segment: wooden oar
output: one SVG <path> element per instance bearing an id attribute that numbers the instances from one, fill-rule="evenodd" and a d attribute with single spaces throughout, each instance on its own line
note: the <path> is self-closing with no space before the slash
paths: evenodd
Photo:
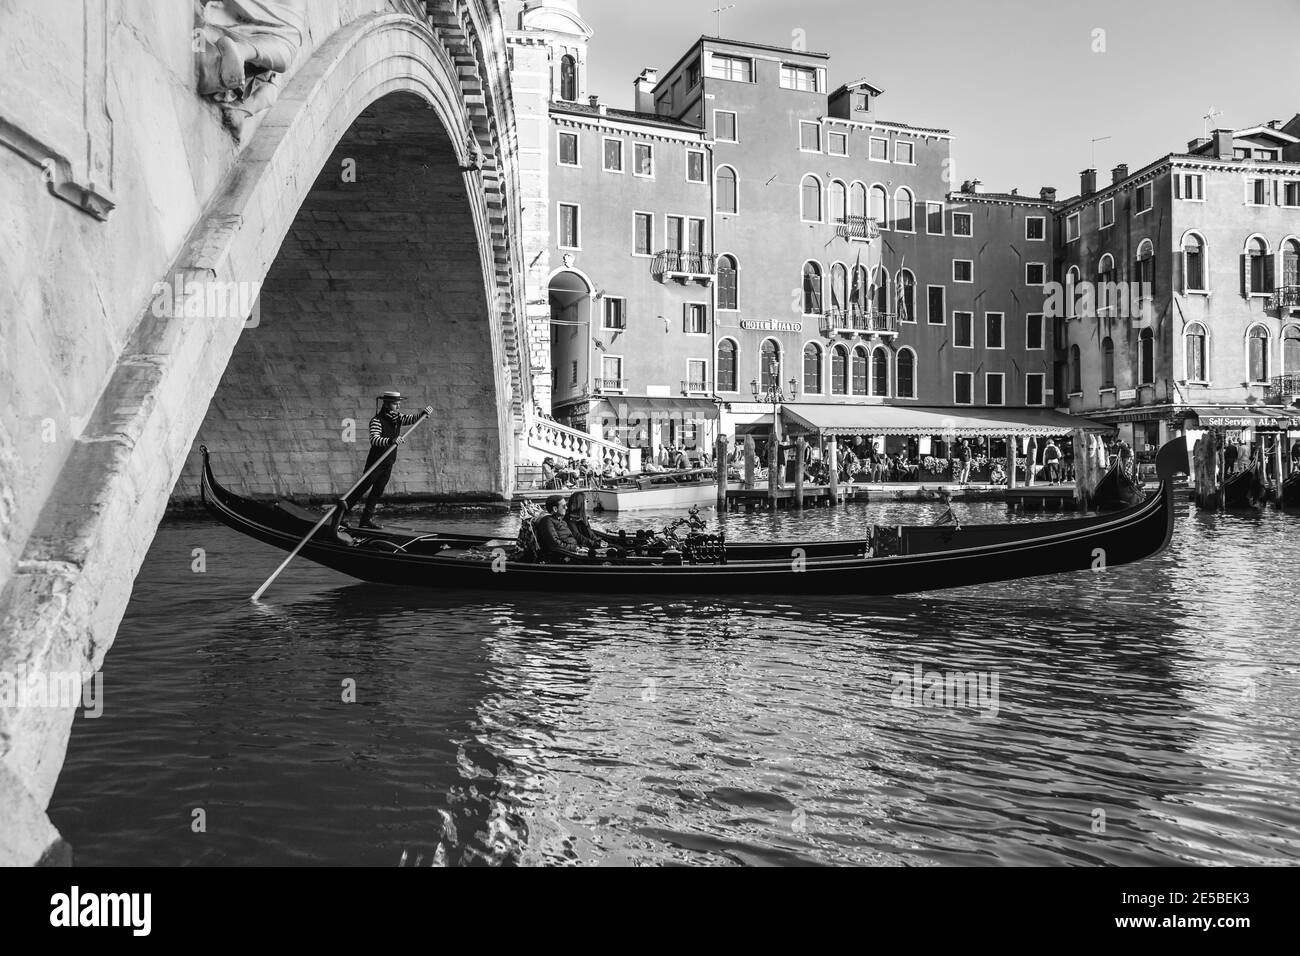
<path id="1" fill-rule="evenodd" d="M 272 574 L 251 597 L 251 601 L 257 602 L 264 593 L 305 545 L 331 518 L 339 506 L 336 502 L 289 554 Z M 346 499 L 391 455 L 396 451 L 398 444 L 393 444 L 381 456 L 342 497 Z M 405 437 L 414 432 L 429 416 L 422 414 L 409 428 Z"/>

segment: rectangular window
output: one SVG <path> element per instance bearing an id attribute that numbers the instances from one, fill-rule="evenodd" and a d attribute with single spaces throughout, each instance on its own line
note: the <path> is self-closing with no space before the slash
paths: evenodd
<path id="1" fill-rule="evenodd" d="M 612 138 L 604 138 L 603 143 L 603 169 L 606 171 L 622 173 L 624 169 L 624 143 L 622 139 Z"/>
<path id="2" fill-rule="evenodd" d="M 1004 339 L 1004 314 L 1000 312 L 986 312 L 986 347 L 990 349 L 1001 349 L 1005 348 Z"/>
<path id="3" fill-rule="evenodd" d="M 559 219 L 559 248 L 580 249 L 580 213 L 578 204 L 559 203 L 558 211 Z"/>
<path id="4" fill-rule="evenodd" d="M 973 233 L 972 214 L 964 212 L 952 212 L 952 235 L 958 237 L 970 237 Z"/>
<path id="5" fill-rule="evenodd" d="M 1174 176 L 1175 194 L 1176 199 L 1192 201 L 1204 201 L 1204 179 L 1203 174 L 1195 173 L 1179 173 Z"/>
<path id="6" fill-rule="evenodd" d="M 1278 151 L 1274 149 L 1254 149 L 1254 157 L 1256 160 L 1272 162 L 1277 161 L 1278 157 Z"/>
<path id="7" fill-rule="evenodd" d="M 620 390 L 624 388 L 622 356 L 602 355 L 601 360 L 601 387 L 605 389 L 613 389 Z"/>
<path id="8" fill-rule="evenodd" d="M 694 87 L 700 83 L 702 77 L 700 60 L 697 58 L 689 64 L 686 71 L 687 79 L 687 88 L 689 89 Z"/>
<path id="9" fill-rule="evenodd" d="M 953 281 L 961 283 L 969 283 L 973 282 L 973 260 L 953 259 Z"/>
<path id="10" fill-rule="evenodd" d="M 888 162 L 888 140 L 884 138 L 870 137 L 869 142 L 869 158 L 875 161 Z"/>
<path id="11" fill-rule="evenodd" d="M 896 140 L 895 145 L 895 163 L 914 165 L 914 141 Z"/>
<path id="12" fill-rule="evenodd" d="M 961 405 L 973 405 L 973 373 L 967 372 L 954 372 L 954 404 Z"/>
<path id="13" fill-rule="evenodd" d="M 687 251 L 694 253 L 704 253 L 705 220 L 701 218 L 688 218 L 687 223 Z"/>
<path id="14" fill-rule="evenodd" d="M 707 371 L 707 362 L 703 360 L 692 360 L 687 361 L 687 377 L 686 390 L 692 392 L 708 392 Z"/>
<path id="15" fill-rule="evenodd" d="M 626 328 L 625 299 L 606 296 L 602 300 L 604 304 L 603 315 L 603 328 L 610 330 L 622 330 Z"/>
<path id="16" fill-rule="evenodd" d="M 820 138 L 820 124 L 813 122 L 800 122 L 800 151 L 821 152 Z"/>
<path id="17" fill-rule="evenodd" d="M 714 110 L 715 139 L 720 142 L 738 142 L 737 129 L 737 113 L 733 111 Z"/>
<path id="18" fill-rule="evenodd" d="M 1042 286 L 1045 282 L 1045 263 L 1026 263 L 1026 269 L 1025 284 L 1031 286 Z"/>
<path id="19" fill-rule="evenodd" d="M 570 364 L 571 366 L 571 385 L 577 385 L 578 381 L 578 360 L 572 360 Z"/>
<path id="20" fill-rule="evenodd" d="M 930 235 L 944 235 L 944 204 L 940 202 L 933 202 L 927 201 L 925 205 L 926 211 L 926 232 Z"/>
<path id="21" fill-rule="evenodd" d="M 780 84 L 782 88 L 801 91 L 818 92 L 817 70 L 812 68 L 783 64 L 780 69 Z"/>
<path id="22" fill-rule="evenodd" d="M 578 149 L 578 135 L 574 133 L 560 132 L 558 136 L 558 165 L 579 166 Z"/>
<path id="23" fill-rule="evenodd" d="M 1004 372 L 986 373 L 986 404 L 992 406 L 1001 406 L 1005 404 L 1004 383 Z"/>
<path id="24" fill-rule="evenodd" d="M 839 132 L 828 131 L 827 138 L 827 150 L 830 155 L 847 156 L 848 152 L 847 145 L 847 134 Z"/>
<path id="25" fill-rule="evenodd" d="M 686 177 L 689 182 L 700 183 L 706 183 L 705 166 L 705 155 L 703 151 L 688 149 L 686 153 L 687 167 L 687 173 Z"/>
<path id="26" fill-rule="evenodd" d="M 710 70 L 710 76 L 714 78 L 743 82 L 753 82 L 753 61 L 747 58 L 723 55 L 715 53 L 711 55 Z"/>
<path id="27" fill-rule="evenodd" d="M 684 314 L 684 331 L 689 334 L 708 334 L 707 314 L 706 305 L 699 303 L 686 303 Z"/>
<path id="28" fill-rule="evenodd" d="M 1026 317 L 1026 350 L 1044 350 L 1044 322 L 1042 313 L 1028 313 Z"/>
<path id="29" fill-rule="evenodd" d="M 684 249 L 685 229 L 684 219 L 679 216 L 666 216 L 665 249 L 676 251 Z"/>
<path id="30" fill-rule="evenodd" d="M 930 285 L 927 289 L 927 323 L 933 325 L 945 325 L 945 286 Z"/>
<path id="31" fill-rule="evenodd" d="M 1283 183 L 1282 191 L 1283 205 L 1289 207 L 1300 207 L 1300 181 L 1291 181 Z"/>
<path id="32" fill-rule="evenodd" d="M 1045 399 L 1045 373 L 1028 373 L 1026 377 L 1026 406 L 1043 406 Z"/>
<path id="33" fill-rule="evenodd" d="M 1038 241 L 1045 240 L 1045 217 L 1027 217 L 1025 221 L 1025 238 L 1028 240 L 1034 240 Z"/>
<path id="34" fill-rule="evenodd" d="M 1267 191 L 1267 179 L 1256 178 L 1246 180 L 1246 203 L 1253 205 L 1262 205 L 1266 204 Z"/>
<path id="35" fill-rule="evenodd" d="M 637 143 L 634 147 L 634 172 L 636 176 L 650 177 L 654 176 L 653 148 L 651 144 Z"/>
<path id="36" fill-rule="evenodd" d="M 1104 199 L 1100 205 L 1099 218 L 1099 224 L 1101 229 L 1107 228 L 1113 225 L 1115 221 L 1114 198 Z"/>
<path id="37" fill-rule="evenodd" d="M 1080 214 L 1076 212 L 1069 215 L 1066 220 L 1066 241 L 1070 242 L 1078 240 L 1080 233 Z"/>
<path id="38" fill-rule="evenodd" d="M 649 213 L 635 212 L 634 217 L 634 255 L 648 256 L 653 254 L 653 226 L 654 216 Z"/>
<path id="39" fill-rule="evenodd" d="M 1150 210 L 1153 205 L 1153 184 L 1146 183 L 1137 187 L 1136 194 L 1136 213 L 1140 214 Z"/>
<path id="40" fill-rule="evenodd" d="M 953 316 L 953 339 L 955 348 L 973 348 L 973 312 L 954 311 Z"/>

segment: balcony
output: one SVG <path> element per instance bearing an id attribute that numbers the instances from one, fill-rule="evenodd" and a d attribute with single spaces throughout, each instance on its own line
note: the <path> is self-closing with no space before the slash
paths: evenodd
<path id="1" fill-rule="evenodd" d="M 1284 285 L 1277 288 L 1270 294 L 1269 305 L 1269 310 L 1281 310 L 1300 309 L 1300 285 Z"/>
<path id="2" fill-rule="evenodd" d="M 1271 378 L 1265 401 L 1270 404 L 1281 404 L 1286 405 L 1293 404 L 1300 395 L 1300 374 L 1290 374 Z"/>
<path id="3" fill-rule="evenodd" d="M 822 333 L 828 336 L 837 335 L 879 337 L 889 337 L 897 334 L 896 313 L 864 310 L 858 308 L 844 309 L 831 308 L 821 314 Z"/>
<path id="4" fill-rule="evenodd" d="M 684 283 L 694 281 L 706 285 L 711 282 L 716 270 L 716 254 L 679 250 L 662 250 L 655 254 L 652 264 L 652 275 L 657 281 L 675 280 Z"/>
<path id="5" fill-rule="evenodd" d="M 622 393 L 626 392 L 627 384 L 627 380 L 620 378 L 596 378 L 593 382 L 593 390 L 595 394 L 618 393 Z"/>
<path id="6" fill-rule="evenodd" d="M 707 380 L 699 381 L 681 380 L 681 391 L 683 395 L 710 394 L 710 384 Z"/>
<path id="7" fill-rule="evenodd" d="M 836 232 L 837 236 L 850 240 L 871 241 L 879 237 L 878 221 L 873 218 L 864 216 L 846 216 L 835 220 Z"/>

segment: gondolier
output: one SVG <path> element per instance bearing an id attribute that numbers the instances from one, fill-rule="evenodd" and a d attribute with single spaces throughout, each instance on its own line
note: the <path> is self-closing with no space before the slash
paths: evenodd
<path id="1" fill-rule="evenodd" d="M 369 423 L 369 439 L 370 445 L 365 467 L 367 471 L 379 461 L 391 447 L 406 442 L 401 433 L 402 427 L 413 425 L 423 417 L 432 415 L 433 408 L 427 405 L 419 415 L 401 415 L 402 395 L 397 391 L 385 391 L 377 398 L 378 410 Z M 374 510 L 391 476 L 397 454 L 395 450 L 360 484 L 346 498 L 340 499 L 341 511 L 347 512 L 364 496 L 368 495 L 358 527 L 379 530 L 383 527 L 373 521 Z"/>

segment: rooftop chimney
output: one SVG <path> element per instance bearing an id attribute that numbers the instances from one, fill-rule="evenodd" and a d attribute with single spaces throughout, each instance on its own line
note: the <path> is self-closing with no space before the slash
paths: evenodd
<path id="1" fill-rule="evenodd" d="M 1090 168 L 1081 171 L 1080 188 L 1080 196 L 1087 196 L 1093 194 L 1096 190 L 1096 169 Z"/>
<path id="2" fill-rule="evenodd" d="M 1207 137 L 1198 137 L 1188 142 L 1188 153 L 1194 153 L 1211 142 L 1211 140 Z"/>
<path id="3" fill-rule="evenodd" d="M 1278 129 L 1282 126 L 1282 121 L 1277 119 L 1272 119 L 1267 122 L 1267 127 L 1271 129 Z"/>
<path id="4" fill-rule="evenodd" d="M 1117 183 L 1128 177 L 1129 173 L 1128 165 L 1122 163 L 1115 166 L 1112 170 L 1112 183 Z"/>
<path id="5" fill-rule="evenodd" d="M 1047 186 L 1040 187 L 1040 199 L 1050 202 L 1055 202 L 1057 191 L 1055 187 Z"/>
<path id="6" fill-rule="evenodd" d="M 600 103 L 600 99 L 598 94 L 590 94 L 588 98 L 591 107 L 597 109 L 600 114 L 604 115 L 606 112 L 606 107 Z"/>
<path id="7" fill-rule="evenodd" d="M 1018 187 L 1013 187 L 1010 191 L 1010 195 L 1017 196 L 1018 194 Z"/>
<path id="8" fill-rule="evenodd" d="M 967 180 L 962 183 L 961 192 L 966 193 L 977 193 L 979 185 L 982 185 L 982 181 L 976 180 Z"/>
<path id="9" fill-rule="evenodd" d="M 1233 131 L 1229 129 L 1215 129 L 1212 134 L 1213 145 L 1212 154 L 1216 159 L 1231 159 L 1233 155 Z"/>
<path id="10" fill-rule="evenodd" d="M 634 81 L 634 109 L 638 112 L 655 114 L 654 93 L 658 78 L 658 70 L 646 67 Z"/>

